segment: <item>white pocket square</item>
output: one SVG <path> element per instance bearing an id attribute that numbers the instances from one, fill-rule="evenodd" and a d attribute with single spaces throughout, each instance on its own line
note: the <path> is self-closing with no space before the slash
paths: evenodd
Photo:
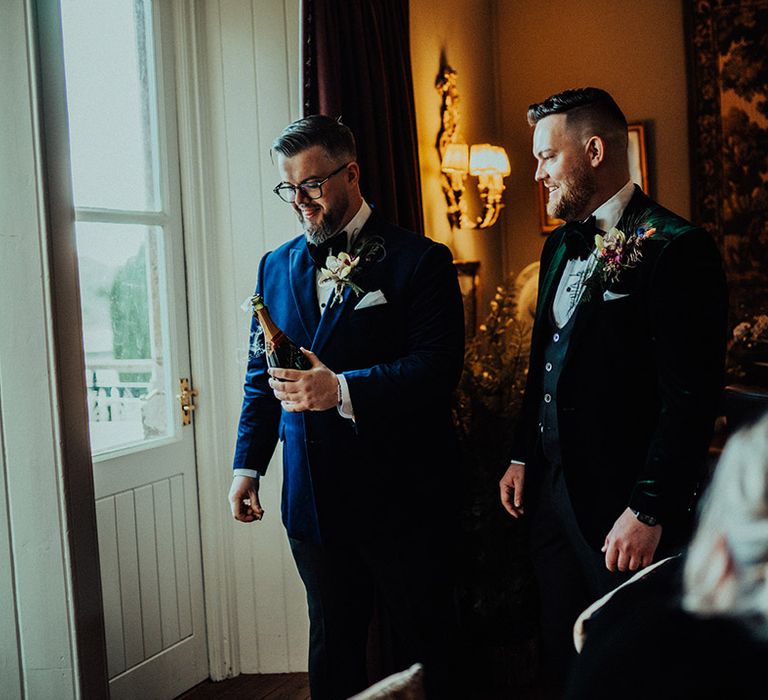
<path id="1" fill-rule="evenodd" d="M 381 290 L 378 290 L 366 293 L 353 309 L 358 310 L 384 304 L 387 304 L 387 299 Z"/>
<path id="2" fill-rule="evenodd" d="M 630 295 L 627 293 L 619 293 L 613 292 L 609 290 L 605 290 L 603 293 L 603 301 L 611 301 L 621 299 Z"/>

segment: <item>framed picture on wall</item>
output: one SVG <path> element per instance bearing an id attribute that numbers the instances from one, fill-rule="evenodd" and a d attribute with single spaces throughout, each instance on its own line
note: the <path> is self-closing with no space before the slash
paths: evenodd
<path id="1" fill-rule="evenodd" d="M 631 179 L 642 188 L 644 192 L 649 193 L 649 184 L 645 132 L 645 124 L 637 122 L 628 125 L 628 150 L 630 174 Z M 537 184 L 538 192 L 538 202 L 540 226 L 543 233 L 549 233 L 564 222 L 560 219 L 550 217 L 546 210 L 548 192 L 540 180 Z"/>

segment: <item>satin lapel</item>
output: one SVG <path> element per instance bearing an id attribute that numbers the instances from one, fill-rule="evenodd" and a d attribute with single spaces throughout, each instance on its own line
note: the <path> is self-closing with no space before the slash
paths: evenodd
<path id="1" fill-rule="evenodd" d="M 335 326 L 341 317 L 346 307 L 350 303 L 354 303 L 357 297 L 348 286 L 344 289 L 342 302 L 337 301 L 329 305 L 320 317 L 320 321 L 313 339 L 311 350 L 317 354 L 321 352 L 330 337 Z"/>
<path id="2" fill-rule="evenodd" d="M 641 188 L 635 185 L 635 190 L 633 195 L 622 214 L 620 219 L 616 226 L 620 230 L 624 231 L 628 236 L 635 232 L 627 229 L 637 225 L 642 225 L 646 223 L 645 220 L 646 215 L 650 213 L 650 207 L 651 201 Z"/>
<path id="3" fill-rule="evenodd" d="M 295 304 L 303 326 L 308 338 L 314 338 L 320 320 L 316 288 L 316 273 L 314 264 L 305 246 L 290 250 L 289 280 Z"/>
<path id="4" fill-rule="evenodd" d="M 537 310 L 536 325 L 540 324 L 545 317 L 546 311 L 551 308 L 554 299 L 554 295 L 556 288 L 555 282 L 559 280 L 566 262 L 565 255 L 566 249 L 562 240 L 557 249 L 553 255 L 552 260 L 542 283 L 542 288 L 540 291 L 540 301 L 537 305 Z"/>

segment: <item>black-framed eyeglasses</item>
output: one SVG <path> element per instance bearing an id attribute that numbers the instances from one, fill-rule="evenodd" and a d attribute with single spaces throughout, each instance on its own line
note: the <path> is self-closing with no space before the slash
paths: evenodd
<path id="1" fill-rule="evenodd" d="M 314 200 L 322 197 L 322 187 L 330 178 L 339 173 L 351 164 L 352 160 L 342 165 L 327 176 L 321 180 L 311 180 L 295 185 L 283 182 L 279 183 L 273 190 L 282 200 L 288 203 L 294 203 L 296 199 L 298 190 L 301 190 L 307 198 Z"/>

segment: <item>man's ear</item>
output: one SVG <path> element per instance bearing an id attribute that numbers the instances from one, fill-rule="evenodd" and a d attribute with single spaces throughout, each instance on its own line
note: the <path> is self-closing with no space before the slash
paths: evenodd
<path id="1" fill-rule="evenodd" d="M 359 183 L 360 177 L 360 169 L 358 164 L 355 160 L 348 165 L 347 171 L 347 182 L 351 185 Z"/>
<path id="2" fill-rule="evenodd" d="M 592 167 L 597 167 L 605 159 L 605 144 L 603 140 L 600 136 L 595 135 L 589 138 L 586 144 L 585 148 L 587 156 Z"/>

